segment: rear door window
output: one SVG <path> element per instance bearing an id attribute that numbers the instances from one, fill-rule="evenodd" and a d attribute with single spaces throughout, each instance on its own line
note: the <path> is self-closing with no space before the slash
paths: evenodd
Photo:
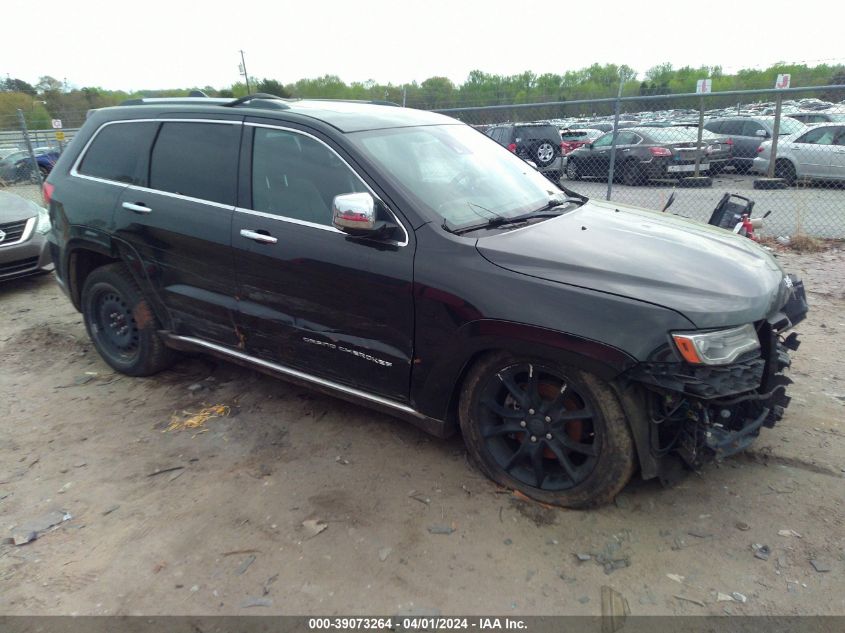
<path id="1" fill-rule="evenodd" d="M 705 129 L 717 134 L 721 132 L 723 122 L 719 121 L 709 121 L 704 124 Z"/>
<path id="2" fill-rule="evenodd" d="M 84 156 L 78 170 L 79 174 L 133 185 L 146 186 L 147 167 L 151 146 L 159 124 L 155 122 L 120 122 L 104 125 L 98 132 Z"/>
<path id="3" fill-rule="evenodd" d="M 718 133 L 729 135 L 742 135 L 743 125 L 746 122 L 742 120 L 729 120 L 721 122 L 721 127 Z"/>
<path id="4" fill-rule="evenodd" d="M 749 120 L 744 122 L 741 134 L 744 136 L 756 136 L 758 131 L 766 131 L 764 127 L 759 122 Z"/>
<path id="5" fill-rule="evenodd" d="M 164 122 L 152 151 L 149 186 L 154 189 L 233 206 L 235 202 L 238 155 L 241 129 L 241 125 L 210 123 L 178 122 Z"/>

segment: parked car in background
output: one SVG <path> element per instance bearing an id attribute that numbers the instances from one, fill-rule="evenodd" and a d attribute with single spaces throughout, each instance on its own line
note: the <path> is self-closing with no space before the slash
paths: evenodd
<path id="1" fill-rule="evenodd" d="M 782 178 L 791 186 L 799 179 L 805 179 L 822 181 L 845 182 L 845 124 L 814 124 L 809 129 L 779 140 L 774 173 L 775 177 Z M 758 155 L 753 164 L 753 171 L 763 174 L 767 174 L 771 160 L 771 141 L 765 141 L 759 146 Z"/>
<path id="2" fill-rule="evenodd" d="M 33 202 L 12 193 L 0 191 L 0 281 L 53 270 L 47 241 L 45 236 L 51 227 L 47 211 Z"/>
<path id="3" fill-rule="evenodd" d="M 31 157 L 27 150 L 21 150 L 10 154 L 0 161 L 0 181 L 7 183 L 38 181 L 33 169 Z M 39 147 L 33 149 L 38 169 L 44 179 L 49 174 L 59 157 L 59 153 L 55 148 L 45 147 Z"/>
<path id="4" fill-rule="evenodd" d="M 492 126 L 486 130 L 485 134 L 514 153 L 521 158 L 533 162 L 541 173 L 555 179 L 560 178 L 562 173 L 561 156 L 562 147 L 559 131 L 554 125 L 543 123 L 520 123 L 518 124 L 505 124 Z"/>
<path id="5" fill-rule="evenodd" d="M 575 129 L 569 128 L 560 130 L 561 142 L 560 146 L 563 154 L 567 154 L 577 148 L 594 141 L 604 133 L 600 130 L 596 129 Z"/>
<path id="6" fill-rule="evenodd" d="M 697 149 L 697 130 L 686 127 L 635 127 L 617 131 L 615 173 L 620 181 L 627 185 L 640 185 L 656 179 L 670 179 L 693 175 L 697 156 L 699 158 L 699 172 L 706 175 L 714 168 L 719 169 L 731 159 L 731 148 L 726 139 L 703 130 L 701 150 Z M 585 177 L 608 178 L 613 135 L 610 131 L 593 142 L 566 154 L 565 172 L 568 180 L 578 180 Z"/>
<path id="7" fill-rule="evenodd" d="M 705 122 L 705 129 L 723 137 L 728 137 L 732 146 L 732 158 L 728 164 L 741 173 L 746 173 L 750 170 L 757 155 L 757 150 L 763 140 L 771 138 L 773 134 L 775 118 L 771 116 L 736 116 L 713 119 Z M 804 124 L 787 116 L 781 116 L 779 135 L 786 136 L 800 132 L 807 128 Z"/>
<path id="8" fill-rule="evenodd" d="M 827 122 L 838 123 L 845 123 L 845 111 L 839 112 L 832 112 L 814 111 L 812 112 L 798 112 L 789 114 L 788 116 L 799 121 L 806 124 L 823 123 Z"/>

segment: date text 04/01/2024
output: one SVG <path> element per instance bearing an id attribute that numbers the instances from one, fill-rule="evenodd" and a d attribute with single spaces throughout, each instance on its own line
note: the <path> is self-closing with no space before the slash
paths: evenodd
<path id="1" fill-rule="evenodd" d="M 308 618 L 308 628 L 314 630 L 410 630 L 421 631 L 467 629 L 490 630 L 526 630 L 526 624 L 523 620 L 512 618 L 483 617 L 471 618 L 421 617 L 389 618 L 376 618 L 357 617 L 353 618 Z"/>

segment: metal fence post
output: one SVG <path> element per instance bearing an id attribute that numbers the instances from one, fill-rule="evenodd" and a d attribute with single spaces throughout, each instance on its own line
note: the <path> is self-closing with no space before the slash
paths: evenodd
<path id="1" fill-rule="evenodd" d="M 17 113 L 21 129 L 30 157 L 33 172 L 36 176 L 38 181 L 39 187 L 43 187 L 43 181 L 40 169 L 39 169 L 36 158 L 27 128 L 24 115 L 22 109 L 17 109 Z"/>
<path id="2" fill-rule="evenodd" d="M 694 177 L 698 178 L 700 176 L 701 148 L 703 135 L 704 113 L 704 96 L 702 95 L 700 99 L 698 126 L 695 165 L 694 172 Z"/>
<path id="3" fill-rule="evenodd" d="M 776 94 L 775 109 L 775 119 L 773 129 L 773 134 L 771 144 L 771 155 L 767 174 L 768 178 L 775 178 L 775 167 L 779 134 L 780 130 L 780 124 L 782 105 L 782 95 L 779 93 Z"/>
<path id="4" fill-rule="evenodd" d="M 620 115 L 621 101 L 624 84 L 624 80 L 620 76 L 620 81 L 617 98 L 615 102 L 614 117 L 610 159 L 606 198 L 609 202 L 611 198 L 615 167 L 616 149 L 618 134 L 618 127 Z"/>

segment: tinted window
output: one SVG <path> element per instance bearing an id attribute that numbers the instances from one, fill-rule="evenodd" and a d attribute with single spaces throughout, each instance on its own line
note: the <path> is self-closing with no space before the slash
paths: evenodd
<path id="1" fill-rule="evenodd" d="M 741 135 L 745 121 L 741 120 L 728 120 L 726 121 L 722 121 L 719 133 L 727 135 Z"/>
<path id="2" fill-rule="evenodd" d="M 588 133 L 581 131 L 576 132 L 562 132 L 561 134 L 562 140 L 566 141 L 583 140 L 588 138 Z"/>
<path id="3" fill-rule="evenodd" d="M 750 120 L 744 122 L 741 134 L 745 136 L 756 136 L 758 131 L 766 131 L 764 127 L 759 123 Z"/>
<path id="4" fill-rule="evenodd" d="M 839 127 L 838 130 L 837 135 L 833 143 L 838 146 L 845 146 L 845 127 Z"/>
<path id="5" fill-rule="evenodd" d="M 559 136 L 559 131 L 553 126 L 544 126 L 536 125 L 534 126 L 523 126 L 517 127 L 517 136 L 524 140 L 530 139 L 535 140 L 541 139 L 556 140 Z"/>
<path id="6" fill-rule="evenodd" d="M 705 129 L 715 133 L 720 133 L 722 128 L 722 123 L 724 122 L 718 121 L 709 121 L 704 124 Z"/>
<path id="7" fill-rule="evenodd" d="M 617 145 L 631 145 L 639 143 L 641 137 L 631 132 L 620 132 L 617 141 Z"/>
<path id="8" fill-rule="evenodd" d="M 152 152 L 150 175 L 150 188 L 234 206 L 235 200 L 237 166 L 241 126 L 227 124 L 166 122 L 162 126 Z"/>
<path id="9" fill-rule="evenodd" d="M 606 133 L 605 135 L 600 137 L 593 143 L 593 147 L 603 147 L 612 145 L 613 137 L 613 133 Z"/>
<path id="10" fill-rule="evenodd" d="M 330 226 L 333 197 L 341 194 L 367 191 L 365 185 L 342 161 L 336 154 L 321 143 L 304 135 L 286 131 L 256 127 L 253 148 L 252 181 L 253 209 L 286 217 Z"/>
<path id="11" fill-rule="evenodd" d="M 86 153 L 78 170 L 82 174 L 115 181 L 144 186 L 146 185 L 146 168 L 150 150 L 158 124 L 154 122 L 128 122 L 112 124 L 102 127 Z"/>

